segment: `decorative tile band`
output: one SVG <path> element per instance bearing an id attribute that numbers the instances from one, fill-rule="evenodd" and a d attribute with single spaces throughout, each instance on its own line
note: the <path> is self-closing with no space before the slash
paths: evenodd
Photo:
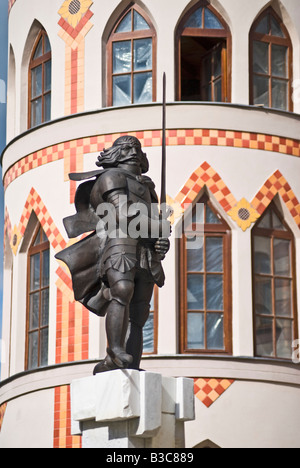
<path id="1" fill-rule="evenodd" d="M 262 150 L 300 157 L 300 141 L 288 139 L 267 135 L 251 133 L 245 133 L 221 130 L 206 130 L 202 129 L 190 130 L 167 130 L 167 146 L 213 146 L 230 147 Z M 45 164 L 62 159 L 70 157 L 71 148 L 76 155 L 81 157 L 85 154 L 101 151 L 105 147 L 110 146 L 118 137 L 126 134 L 135 136 L 140 139 L 143 147 L 154 147 L 161 146 L 162 142 L 161 130 L 153 130 L 151 131 L 145 131 L 121 133 L 93 136 L 70 141 L 51 146 L 40 150 L 25 157 L 13 165 L 6 173 L 4 179 L 4 184 L 5 188 L 18 177 L 30 170 Z"/>
<path id="2" fill-rule="evenodd" d="M 197 398 L 208 408 L 235 382 L 236 381 L 228 379 L 200 378 L 194 378 L 194 393 Z"/>
<path id="3" fill-rule="evenodd" d="M 266 182 L 254 198 L 250 204 L 244 197 L 239 203 L 219 175 L 207 162 L 204 162 L 190 177 L 174 200 L 183 207 L 186 204 L 194 203 L 204 186 L 208 188 L 225 211 L 238 225 L 244 231 L 260 218 L 275 196 L 279 193 L 300 230 L 300 204 L 298 200 L 290 186 L 278 169 Z"/>
<path id="4" fill-rule="evenodd" d="M 63 386 L 61 387 L 55 387 L 55 404 L 54 419 L 54 423 L 53 448 L 81 448 L 81 436 L 71 436 L 71 413 L 70 390 L 70 386 Z"/>

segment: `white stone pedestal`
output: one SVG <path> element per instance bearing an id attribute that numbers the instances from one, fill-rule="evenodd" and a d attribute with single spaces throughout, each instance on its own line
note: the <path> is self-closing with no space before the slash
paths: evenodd
<path id="1" fill-rule="evenodd" d="M 184 422 L 194 420 L 194 401 L 193 380 L 184 378 L 166 378 L 154 373 L 131 370 L 117 370 L 74 381 L 71 385 L 71 401 L 72 435 L 82 435 L 82 448 L 185 448 L 184 431 Z"/>

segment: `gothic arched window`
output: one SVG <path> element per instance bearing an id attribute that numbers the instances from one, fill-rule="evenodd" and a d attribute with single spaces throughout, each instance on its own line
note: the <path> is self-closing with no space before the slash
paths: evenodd
<path id="1" fill-rule="evenodd" d="M 182 101 L 196 101 L 227 102 L 231 102 L 231 36 L 229 28 L 223 19 L 210 5 L 207 1 L 202 0 L 189 11 L 183 18 L 177 30 L 176 36 L 177 58 L 177 100 Z"/>
<path id="2" fill-rule="evenodd" d="M 293 111 L 292 94 L 292 44 L 287 30 L 281 20 L 275 13 L 272 8 L 268 8 L 255 22 L 250 33 L 250 104 L 257 105 L 288 111 Z"/>
<path id="3" fill-rule="evenodd" d="M 27 316 L 26 339 L 26 370 L 34 369 L 48 364 L 48 341 L 49 319 L 49 262 L 50 244 L 40 224 L 36 229 L 28 254 L 28 268 L 27 291 Z"/>
<path id="4" fill-rule="evenodd" d="M 142 104 L 156 101 L 156 32 L 150 20 L 145 14 L 137 5 L 133 5 L 117 22 L 109 39 L 107 46 L 108 91 L 107 106 L 124 106 L 132 104 Z"/>
<path id="5" fill-rule="evenodd" d="M 192 223 L 184 229 L 184 234 L 180 240 L 180 278 L 181 344 L 181 353 L 225 353 L 230 354 L 232 350 L 232 325 L 231 310 L 232 306 L 231 291 L 231 232 L 229 227 L 212 205 L 205 194 L 196 205 L 193 212 Z"/>
<path id="6" fill-rule="evenodd" d="M 49 40 L 46 32 L 42 29 L 36 41 L 32 54 L 29 67 L 29 104 L 28 127 L 31 128 L 51 120 L 51 70 L 52 66 L 51 55 L 51 49 Z"/>
<path id="7" fill-rule="evenodd" d="M 253 289 L 255 336 L 255 355 L 261 357 L 267 357 L 291 359 L 293 349 L 292 344 L 297 337 L 297 317 L 295 271 L 295 247 L 293 234 L 273 203 L 253 229 L 252 234 L 253 264 Z"/>

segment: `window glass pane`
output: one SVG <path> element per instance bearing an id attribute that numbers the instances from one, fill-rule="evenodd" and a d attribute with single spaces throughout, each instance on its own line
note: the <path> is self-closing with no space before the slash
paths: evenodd
<path id="1" fill-rule="evenodd" d="M 262 105 L 266 107 L 270 107 L 269 94 L 269 78 L 267 78 L 259 76 L 254 75 L 254 104 L 257 105 Z"/>
<path id="2" fill-rule="evenodd" d="M 286 229 L 284 225 L 283 224 L 275 213 L 276 212 L 272 212 L 272 216 L 273 226 L 274 229 L 279 230 L 286 231 Z"/>
<path id="3" fill-rule="evenodd" d="M 148 24 L 142 16 L 136 11 L 134 11 L 134 29 L 135 31 L 140 30 L 149 30 L 150 28 Z"/>
<path id="4" fill-rule="evenodd" d="M 267 238 L 255 236 L 254 241 L 254 251 L 255 259 L 254 257 L 255 265 L 255 272 L 265 274 L 271 274 L 271 239 Z"/>
<path id="5" fill-rule="evenodd" d="M 143 329 L 143 352 L 146 353 L 153 353 L 154 351 L 154 313 L 150 314 L 148 319 Z"/>
<path id="6" fill-rule="evenodd" d="M 278 358 L 282 358 L 291 359 L 293 350 L 292 346 L 293 338 L 293 325 L 291 320 L 276 320 L 276 352 Z"/>
<path id="7" fill-rule="evenodd" d="M 202 203 L 197 203 L 195 208 L 193 212 L 192 221 L 192 223 L 201 224 L 203 225 L 204 223 L 204 211 L 205 205 Z"/>
<path id="8" fill-rule="evenodd" d="M 288 74 L 287 67 L 287 60 L 288 48 L 284 46 L 276 45 L 272 44 L 272 75 L 278 76 L 280 77 L 287 78 Z"/>
<path id="9" fill-rule="evenodd" d="M 51 48 L 48 36 L 45 35 L 44 38 L 44 52 L 45 54 L 49 52 L 51 52 Z"/>
<path id="10" fill-rule="evenodd" d="M 204 270 L 203 248 L 203 246 L 202 245 L 202 248 L 196 249 L 187 249 L 187 270 L 190 272 L 203 272 Z M 188 241 L 186 242 L 192 242 L 190 241 L 186 240 Z"/>
<path id="11" fill-rule="evenodd" d="M 259 23 L 256 29 L 255 28 L 255 32 L 266 35 L 270 34 L 269 33 L 269 15 L 267 15 L 263 17 L 263 18 Z"/>
<path id="12" fill-rule="evenodd" d="M 221 222 L 219 218 L 215 215 L 208 205 L 206 207 L 206 223 L 209 224 L 221 224 Z"/>
<path id="13" fill-rule="evenodd" d="M 49 61 L 44 64 L 44 92 L 47 92 L 51 90 L 51 66 L 52 62 L 50 61 Z"/>
<path id="14" fill-rule="evenodd" d="M 117 42 L 113 43 L 113 74 L 131 72 L 131 62 L 132 58 L 131 51 L 131 41 L 125 41 L 121 42 Z"/>
<path id="15" fill-rule="evenodd" d="M 222 100 L 222 80 L 220 79 L 214 83 L 214 102 L 221 102 Z"/>
<path id="16" fill-rule="evenodd" d="M 206 272 L 223 272 L 223 238 L 216 238 L 206 237 Z"/>
<path id="17" fill-rule="evenodd" d="M 121 106 L 131 104 L 131 77 L 130 75 L 127 75 L 123 76 L 113 77 L 113 105 L 116 106 Z"/>
<path id="18" fill-rule="evenodd" d="M 274 357 L 273 340 L 273 319 L 264 317 L 256 317 L 256 354 L 260 356 Z"/>
<path id="19" fill-rule="evenodd" d="M 29 334 L 28 341 L 28 368 L 30 369 L 34 369 L 38 367 L 38 331 Z"/>
<path id="20" fill-rule="evenodd" d="M 280 80 L 276 79 L 272 79 L 272 107 L 276 109 L 285 110 L 289 109 L 288 108 L 288 83 L 285 81 Z"/>
<path id="21" fill-rule="evenodd" d="M 33 127 L 41 124 L 42 122 L 42 98 L 39 98 L 31 102 L 31 126 Z"/>
<path id="22" fill-rule="evenodd" d="M 34 291 L 39 289 L 40 287 L 40 254 L 35 254 L 37 255 L 32 255 L 30 258 L 30 291 Z"/>
<path id="23" fill-rule="evenodd" d="M 253 69 L 254 73 L 267 74 L 269 73 L 269 44 L 262 42 L 254 41 L 253 46 Z"/>
<path id="24" fill-rule="evenodd" d="M 49 250 L 43 252 L 43 263 L 42 282 L 42 287 L 50 286 L 49 285 Z"/>
<path id="25" fill-rule="evenodd" d="M 48 93 L 48 94 L 44 96 L 44 122 L 47 122 L 51 120 L 51 93 Z"/>
<path id="26" fill-rule="evenodd" d="M 33 59 L 35 59 L 41 57 L 43 54 L 43 41 L 41 36 L 41 39 L 40 39 L 35 51 Z"/>
<path id="27" fill-rule="evenodd" d="M 203 279 L 203 275 L 188 275 L 187 286 L 187 306 L 188 310 L 204 310 L 204 296 Z"/>
<path id="28" fill-rule="evenodd" d="M 274 36 L 280 37 L 284 38 L 285 36 L 282 30 L 280 25 L 275 19 L 272 15 L 271 17 L 271 35 Z"/>
<path id="29" fill-rule="evenodd" d="M 133 31 L 132 30 L 132 12 L 130 11 L 121 22 L 116 30 L 116 33 L 129 32 Z"/>
<path id="30" fill-rule="evenodd" d="M 204 314 L 195 314 L 189 313 L 187 318 L 188 324 L 187 343 L 188 349 L 205 349 L 205 323 Z"/>
<path id="31" fill-rule="evenodd" d="M 257 226 L 260 228 L 268 229 L 272 229 L 271 218 L 271 213 L 272 212 L 268 211 L 267 212 L 264 216 L 262 220 L 259 222 Z"/>
<path id="32" fill-rule="evenodd" d="M 35 239 L 34 244 L 32 245 L 36 246 L 40 244 L 41 242 L 40 237 L 41 239 L 41 227 L 40 227 Z"/>
<path id="33" fill-rule="evenodd" d="M 292 317 L 293 313 L 292 312 L 292 282 L 289 280 L 279 279 L 275 279 L 275 311 L 277 316 Z"/>
<path id="34" fill-rule="evenodd" d="M 202 17 L 203 7 L 200 8 L 194 12 L 188 20 L 185 26 L 187 29 L 187 27 L 194 28 L 202 28 L 203 26 L 202 21 Z"/>
<path id="35" fill-rule="evenodd" d="M 42 65 L 39 66 L 31 70 L 31 97 L 32 99 L 38 96 L 41 96 L 43 92 L 42 83 Z"/>
<path id="36" fill-rule="evenodd" d="M 47 288 L 41 292 L 41 326 L 48 326 L 49 318 L 49 289 Z"/>
<path id="37" fill-rule="evenodd" d="M 48 239 L 43 229 L 41 227 L 42 241 L 43 242 L 47 242 L 48 240 Z"/>
<path id="38" fill-rule="evenodd" d="M 259 277 L 255 277 L 255 309 L 256 313 L 261 314 L 271 315 L 273 313 L 272 302 L 272 280 L 269 278 Z"/>
<path id="39" fill-rule="evenodd" d="M 275 275 L 282 276 L 291 276 L 291 268 L 290 253 L 291 245 L 290 241 L 281 239 L 274 239 L 274 271 Z"/>
<path id="40" fill-rule="evenodd" d="M 135 74 L 134 77 L 134 103 L 145 103 L 152 102 L 152 95 L 153 97 L 152 88 L 152 73 L 151 72 L 147 73 Z"/>
<path id="41" fill-rule="evenodd" d="M 223 27 L 222 25 L 216 16 L 207 8 L 205 8 L 205 26 L 203 26 L 207 29 L 223 29 Z"/>
<path id="42" fill-rule="evenodd" d="M 48 328 L 44 328 L 46 329 L 42 329 L 40 333 L 40 366 L 46 366 L 48 363 Z"/>
<path id="43" fill-rule="evenodd" d="M 222 50 L 220 46 L 214 53 L 214 58 L 213 73 L 215 78 L 221 76 L 222 72 L 222 67 L 221 69 L 222 61 L 222 57 L 221 59 Z"/>
<path id="44" fill-rule="evenodd" d="M 224 350 L 224 318 L 223 314 L 208 313 L 206 318 L 207 322 L 207 348 L 217 350 Z"/>
<path id="45" fill-rule="evenodd" d="M 153 39 L 149 38 L 147 39 L 143 39 L 135 40 L 134 43 L 134 71 L 139 71 L 148 70 L 152 69 L 152 40 Z"/>
<path id="46" fill-rule="evenodd" d="M 31 294 L 30 297 L 30 301 L 29 322 L 29 331 L 36 329 L 39 327 L 39 299 L 40 295 L 38 291 L 37 293 Z"/>
<path id="47" fill-rule="evenodd" d="M 207 310 L 221 311 L 224 307 L 223 306 L 223 275 L 207 275 L 206 280 L 206 306 Z"/>

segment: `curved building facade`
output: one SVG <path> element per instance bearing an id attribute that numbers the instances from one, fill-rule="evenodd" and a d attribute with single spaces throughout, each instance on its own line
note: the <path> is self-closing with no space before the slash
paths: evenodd
<path id="1" fill-rule="evenodd" d="M 300 86 L 300 6 L 298 0 L 257 0 L 239 5 L 233 0 L 157 0 L 131 1 L 52 0 L 9 1 L 9 47 L 7 117 L 7 145 L 2 155 L 3 181 L 5 192 L 5 242 L 2 356 L 0 391 L 0 447 L 81 447 L 80 437 L 71 435 L 69 384 L 76 378 L 90 375 L 96 362 L 106 354 L 105 323 L 74 301 L 70 273 L 53 256 L 70 244 L 61 219 L 74 213 L 75 182 L 69 181 L 68 173 L 94 170 L 98 154 L 122 134 L 138 136 L 150 162 L 150 175 L 159 190 L 161 166 L 161 104 L 163 71 L 167 73 L 167 199 L 174 208 L 171 249 L 164 263 L 166 286 L 154 293 L 150 316 L 145 329 L 143 368 L 169 376 L 187 376 L 195 380 L 196 421 L 186 423 L 186 446 L 233 448 L 262 447 L 299 447 L 300 412 L 299 329 L 300 257 Z M 182 215 L 192 208 L 192 224 L 180 235 Z M 190 234 L 202 239 L 197 248 L 190 249 Z"/>

